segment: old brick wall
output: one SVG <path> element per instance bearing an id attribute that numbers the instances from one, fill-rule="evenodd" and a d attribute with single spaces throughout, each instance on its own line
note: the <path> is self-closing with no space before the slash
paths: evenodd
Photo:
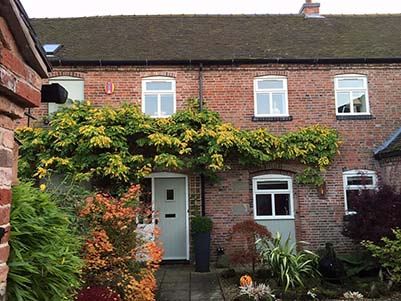
<path id="1" fill-rule="evenodd" d="M 0 114 L 0 227 L 6 229 L 7 233 L 0 241 L 0 300 L 4 297 L 8 268 L 6 264 L 9 252 L 9 247 L 8 243 L 10 226 L 9 219 L 10 215 L 11 199 L 12 194 L 11 191 L 11 186 L 13 178 L 13 166 L 14 136 L 13 131 L 14 127 L 14 123 L 10 118 L 3 114 Z"/>
<path id="2" fill-rule="evenodd" d="M 382 181 L 384 184 L 392 186 L 396 191 L 401 192 L 401 156 L 397 156 L 395 157 L 385 158 L 380 160 L 380 164 Z"/>
<path id="3" fill-rule="evenodd" d="M 266 64 L 268 65 L 244 65 L 204 66 L 203 77 L 203 91 L 205 106 L 219 112 L 224 120 L 244 129 L 264 127 L 276 134 L 280 134 L 297 129 L 303 126 L 318 124 L 338 129 L 343 142 L 334 163 L 326 172 L 327 193 L 325 199 L 319 199 L 315 187 L 294 185 L 294 191 L 296 206 L 296 239 L 310 241 L 315 249 L 329 240 L 341 249 L 350 248 L 350 242 L 341 235 L 344 207 L 342 172 L 346 170 L 359 169 L 375 170 L 380 177 L 380 167 L 373 157 L 373 149 L 379 146 L 400 126 L 401 106 L 401 64 L 393 64 L 296 65 Z M 85 98 L 97 105 L 120 106 L 123 102 L 140 103 L 142 78 L 150 76 L 168 76 L 176 78 L 177 109 L 181 109 L 188 98 L 197 97 L 199 92 L 198 66 L 111 66 L 95 67 L 58 67 L 52 76 L 64 75 L 82 77 L 85 81 Z M 225 244 L 228 232 L 232 225 L 242 219 L 252 217 L 251 171 L 244 168 L 235 168 L 221 174 L 221 182 L 215 184 L 207 183 L 206 194 L 207 205 L 206 214 L 212 217 L 215 223 L 213 235 L 214 248 Z M 294 120 L 279 122 L 252 122 L 254 103 L 253 80 L 256 76 L 277 75 L 288 77 L 288 89 L 289 113 Z M 341 74 L 359 74 L 366 75 L 368 79 L 369 100 L 372 119 L 366 120 L 337 120 L 335 110 L 334 76 Z M 115 92 L 111 95 L 104 94 L 104 84 L 111 80 L 115 85 Z M 34 114 L 41 116 L 46 115 L 46 106 L 42 105 Z M 294 171 L 295 167 L 287 166 L 288 171 Z M 265 172 L 269 173 L 269 167 L 265 167 Z M 244 208 L 242 215 L 239 208 Z"/>
<path id="4" fill-rule="evenodd" d="M 203 93 L 206 106 L 219 112 L 225 121 L 234 123 L 237 127 L 246 128 L 266 127 L 277 133 L 283 133 L 309 124 L 320 124 L 337 128 L 345 136 L 354 136 L 349 134 L 356 127 L 365 129 L 357 132 L 364 135 L 359 139 L 364 141 L 363 145 L 357 141 L 347 141 L 348 145 L 352 144 L 359 150 L 371 153 L 371 146 L 379 145 L 398 128 L 398 119 L 390 117 L 399 116 L 400 110 L 399 97 L 401 77 L 401 64 L 381 65 L 271 65 L 245 65 L 204 67 L 203 78 Z M 140 103 L 141 97 L 141 80 L 146 77 L 153 76 L 169 76 L 176 79 L 177 109 L 181 109 L 188 98 L 199 96 L 198 66 L 106 66 L 100 67 L 88 66 L 86 67 L 57 67 L 50 77 L 63 76 L 79 77 L 85 79 L 85 99 L 90 100 L 95 106 L 107 105 L 116 107 L 126 102 L 133 103 Z M 253 77 L 264 75 L 279 75 L 288 77 L 289 114 L 293 117 L 293 121 L 281 122 L 253 122 Z M 368 76 L 369 97 L 371 110 L 374 120 L 336 120 L 334 93 L 334 76 L 341 74 L 362 74 Z M 47 104 L 43 104 L 32 112 L 38 117 L 43 117 L 47 115 Z M 104 86 L 107 81 L 113 82 L 115 86 L 115 92 L 108 96 L 104 91 Z M 365 146 L 370 146 L 368 151 Z"/>
<path id="5" fill-rule="evenodd" d="M 24 108 L 28 106 L 34 106 L 40 104 L 40 97 L 41 77 L 31 68 L 26 63 L 20 54 L 17 46 L 4 19 L 0 18 L 0 34 L 1 38 L 0 45 L 0 227 L 5 228 L 7 232 L 0 242 L 0 300 L 5 300 L 5 293 L 8 268 L 6 263 L 9 255 L 9 237 L 10 223 L 10 214 L 12 194 L 11 189 L 11 185 L 16 183 L 17 145 L 14 140 L 14 130 L 16 126 L 16 121 L 24 116 Z"/>

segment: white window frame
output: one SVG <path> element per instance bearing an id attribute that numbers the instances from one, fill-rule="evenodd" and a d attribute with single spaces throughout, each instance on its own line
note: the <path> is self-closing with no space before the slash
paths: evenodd
<path id="1" fill-rule="evenodd" d="M 284 76 L 262 76 L 254 78 L 254 111 L 255 117 L 289 117 L 288 98 L 288 93 L 287 78 Z M 257 111 L 257 97 L 258 93 L 269 94 L 270 98 L 270 112 L 273 112 L 273 108 L 272 93 L 284 93 L 285 107 L 285 112 L 281 114 L 274 113 L 266 114 L 259 114 Z M 283 89 L 258 89 L 258 82 L 267 80 L 279 80 L 283 82 Z"/>
<path id="2" fill-rule="evenodd" d="M 353 211 L 349 211 L 348 208 L 347 191 L 350 190 L 370 190 L 377 189 L 377 176 L 375 171 L 369 170 L 351 170 L 343 172 L 343 184 L 344 202 L 345 210 L 346 214 L 354 214 L 357 212 Z M 366 185 L 348 185 L 348 178 L 350 177 L 372 177 L 372 184 Z"/>
<path id="3" fill-rule="evenodd" d="M 157 95 L 158 99 L 157 101 L 158 109 L 158 114 L 156 115 L 150 115 L 150 117 L 157 118 L 167 118 L 171 116 L 172 115 L 161 115 L 161 95 L 164 94 L 173 94 L 173 114 L 177 113 L 176 112 L 176 81 L 174 78 L 166 77 L 147 77 L 149 78 L 142 79 L 142 112 L 145 113 L 145 95 Z M 146 84 L 150 82 L 158 82 L 156 81 L 163 82 L 169 82 L 173 85 L 171 90 L 160 90 L 154 91 L 156 90 L 147 91 L 146 88 Z"/>
<path id="4" fill-rule="evenodd" d="M 60 110 L 65 107 L 66 107 L 70 106 L 73 102 L 74 101 L 78 101 L 83 102 L 84 100 L 85 94 L 85 83 L 84 78 L 79 77 L 65 76 L 56 76 L 58 77 L 53 77 L 49 78 L 49 84 L 56 83 L 60 84 L 62 86 L 68 91 L 69 89 L 64 87 L 63 83 L 70 82 L 82 83 L 82 92 L 79 98 L 71 98 L 71 92 L 67 93 L 69 94 L 67 99 L 65 103 L 63 104 L 58 104 L 54 102 L 49 102 L 48 105 L 48 112 L 49 114 L 58 112 Z"/>
<path id="5" fill-rule="evenodd" d="M 345 116 L 354 115 L 370 115 L 370 107 L 369 100 L 368 85 L 367 76 L 358 74 L 344 74 L 342 75 L 338 75 L 334 77 L 335 99 L 335 105 L 336 115 L 341 115 Z M 360 91 L 364 91 L 365 93 L 366 108 L 366 112 L 354 112 L 354 108 L 352 95 L 350 98 L 351 102 L 350 108 L 350 112 L 346 112 L 340 113 L 338 111 L 338 99 L 337 94 L 341 92 L 344 93 L 350 93 L 357 92 Z M 338 86 L 339 80 L 343 79 L 354 79 L 363 81 L 363 88 L 341 88 Z"/>
<path id="6" fill-rule="evenodd" d="M 276 174 L 269 174 L 253 177 L 252 181 L 253 185 L 253 202 L 254 220 L 283 220 L 294 219 L 294 209 L 293 192 L 292 177 L 288 176 Z M 289 207 L 290 205 L 289 215 L 275 215 L 275 203 L 274 194 L 286 193 L 290 195 L 290 201 Z M 264 195 L 267 194 L 272 194 L 271 202 L 272 200 L 272 215 L 257 215 L 257 211 L 256 196 L 259 195 Z M 288 189 L 277 189 L 273 190 L 271 189 L 267 190 L 259 189 L 257 187 L 258 182 L 264 182 L 266 181 L 286 181 L 288 184 Z"/>

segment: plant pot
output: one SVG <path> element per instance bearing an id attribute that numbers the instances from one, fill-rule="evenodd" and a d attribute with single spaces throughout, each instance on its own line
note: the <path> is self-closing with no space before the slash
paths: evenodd
<path id="1" fill-rule="evenodd" d="M 210 243 L 211 239 L 210 232 L 206 232 L 208 233 L 199 233 L 193 234 L 194 248 L 195 254 L 196 272 L 208 272 L 210 271 L 209 267 L 210 261 Z"/>

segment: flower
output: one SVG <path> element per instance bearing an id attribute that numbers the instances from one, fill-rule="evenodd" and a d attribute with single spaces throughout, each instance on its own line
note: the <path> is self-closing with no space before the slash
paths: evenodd
<path id="1" fill-rule="evenodd" d="M 46 189 L 46 185 L 44 184 L 42 184 L 39 186 L 41 191 L 44 191 Z"/>
<path id="2" fill-rule="evenodd" d="M 360 300 L 364 298 L 364 296 L 360 293 L 356 291 L 354 291 L 356 292 L 348 291 L 343 294 L 343 295 L 345 299 L 350 300 Z"/>
<path id="3" fill-rule="evenodd" d="M 273 299 L 276 297 L 272 294 L 272 290 L 269 286 L 262 283 L 258 284 L 251 282 L 249 284 L 242 286 L 242 285 L 238 288 L 240 288 L 240 295 L 248 295 L 248 296 L 253 298 L 256 300 L 258 300 L 263 297 L 267 297 L 271 299 Z M 249 275 L 245 275 L 244 282 L 252 279 Z M 244 277 L 243 275 L 241 279 Z"/>
<path id="4" fill-rule="evenodd" d="M 314 300 L 320 300 L 317 298 L 316 289 L 317 288 L 313 288 L 310 290 L 308 290 L 307 295 L 309 296 Z"/>

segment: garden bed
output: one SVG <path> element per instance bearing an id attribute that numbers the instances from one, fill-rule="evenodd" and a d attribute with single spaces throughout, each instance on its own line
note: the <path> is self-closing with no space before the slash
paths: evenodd
<path id="1" fill-rule="evenodd" d="M 343 294 L 348 291 L 356 291 L 361 292 L 364 296 L 364 300 L 398 301 L 401 300 L 401 288 L 397 287 L 387 288 L 387 284 L 381 281 L 376 277 L 354 277 L 351 279 L 346 279 L 340 283 L 331 283 L 323 280 L 311 279 L 305 280 L 305 287 L 293 288 L 289 288 L 286 293 L 282 288 L 278 287 L 276 283 L 273 279 L 269 279 L 264 276 L 265 271 L 259 269 L 253 278 L 256 283 L 262 283 L 269 284 L 277 300 L 313 300 L 307 291 L 316 292 L 318 300 L 345 300 Z M 239 296 L 239 280 L 242 275 L 247 274 L 252 274 L 246 269 L 241 268 L 236 270 L 230 269 L 217 269 L 216 271 L 226 300 L 236 300 L 240 301 L 245 300 L 253 300 L 245 296 Z"/>

